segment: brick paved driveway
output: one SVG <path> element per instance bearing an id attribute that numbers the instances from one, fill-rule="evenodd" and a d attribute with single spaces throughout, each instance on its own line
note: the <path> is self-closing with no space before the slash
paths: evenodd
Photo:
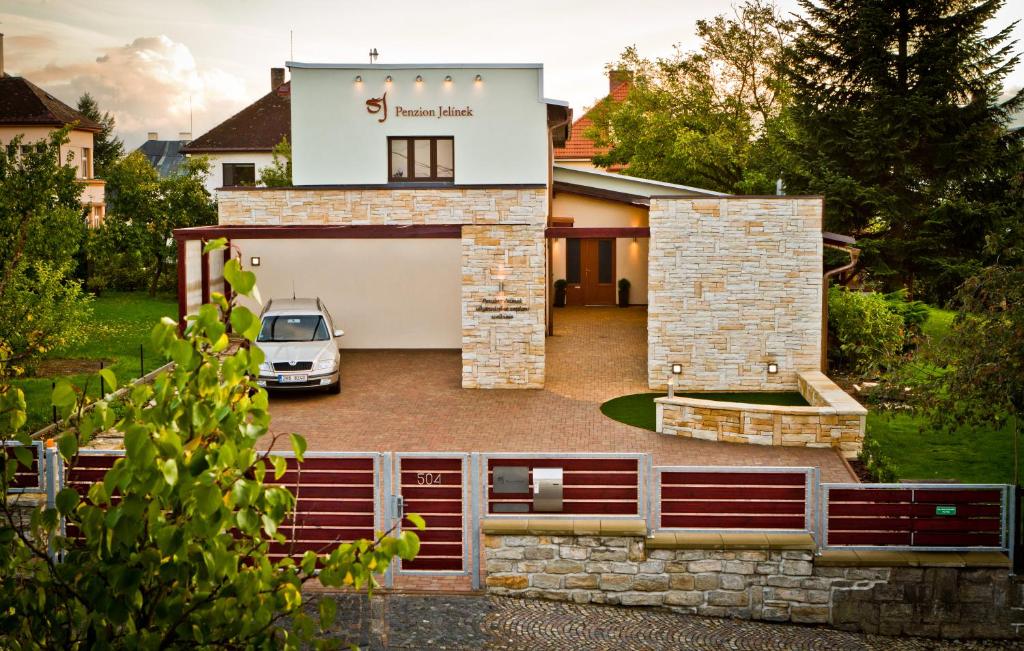
<path id="1" fill-rule="evenodd" d="M 820 467 L 823 481 L 849 481 L 853 478 L 842 461 L 832 450 L 751 446 L 668 437 L 613 421 L 599 412 L 599 404 L 615 396 L 646 391 L 646 310 L 642 308 L 580 308 L 557 309 L 554 336 L 547 339 L 547 377 L 545 390 L 467 390 L 460 388 L 461 360 L 459 351 L 344 351 L 342 357 L 342 394 L 276 394 L 271 396 L 272 432 L 296 432 L 308 438 L 310 450 L 358 451 L 573 452 L 650 452 L 656 464 L 715 465 L 787 465 Z"/>

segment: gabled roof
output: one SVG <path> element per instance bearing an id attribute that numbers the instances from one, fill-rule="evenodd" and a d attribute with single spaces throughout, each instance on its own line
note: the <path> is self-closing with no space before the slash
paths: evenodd
<path id="1" fill-rule="evenodd" d="M 190 143 L 182 151 L 187 154 L 215 153 L 219 152 L 270 151 L 284 138 L 290 138 L 291 117 L 290 108 L 290 82 L 286 82 L 275 90 L 262 97 Z"/>
<path id="2" fill-rule="evenodd" d="M 184 140 L 149 140 L 142 144 L 137 150 L 147 157 L 152 166 L 157 170 L 162 179 L 176 174 L 185 157 L 181 150 L 189 142 Z"/>
<path id="3" fill-rule="evenodd" d="M 103 127 L 24 78 L 4 75 L 0 77 L 0 126 L 50 126 L 58 128 L 68 124 L 74 124 L 76 129 L 98 132 Z"/>
<path id="4" fill-rule="evenodd" d="M 566 142 L 564 147 L 555 148 L 554 153 L 555 160 L 590 160 L 595 155 L 608 153 L 610 147 L 597 147 L 592 140 L 583 134 L 593 126 L 593 121 L 588 115 L 595 108 L 593 107 L 572 124 L 569 138 Z M 595 107 L 607 101 L 618 102 L 624 101 L 628 95 L 630 88 L 630 81 L 622 81 L 612 87 L 610 93 L 596 104 Z"/>

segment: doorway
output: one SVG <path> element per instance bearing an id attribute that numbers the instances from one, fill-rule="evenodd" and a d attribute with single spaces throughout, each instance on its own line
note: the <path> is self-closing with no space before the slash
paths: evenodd
<path id="1" fill-rule="evenodd" d="M 612 238 L 602 238 L 586 239 L 568 238 L 566 242 L 566 279 L 568 283 L 566 290 L 566 304 L 571 305 L 614 305 L 616 301 L 616 240 Z"/>

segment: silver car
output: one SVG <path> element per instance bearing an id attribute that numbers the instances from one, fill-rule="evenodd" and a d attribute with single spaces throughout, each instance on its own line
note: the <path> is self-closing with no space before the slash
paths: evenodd
<path id="1" fill-rule="evenodd" d="M 320 299 L 293 299 L 274 299 L 268 302 L 261 315 L 262 326 L 255 344 L 264 352 L 265 360 L 260 367 L 258 385 L 270 389 L 298 389 L 325 388 L 331 393 L 340 393 L 340 353 L 335 339 L 343 336 L 344 332 L 334 327 L 333 320 Z"/>

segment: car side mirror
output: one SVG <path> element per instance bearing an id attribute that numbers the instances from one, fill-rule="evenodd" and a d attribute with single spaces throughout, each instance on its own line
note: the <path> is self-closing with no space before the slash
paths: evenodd
<path id="1" fill-rule="evenodd" d="M 340 329 L 335 329 L 334 332 L 334 337 L 336 338 L 344 336 L 344 331 Z"/>

